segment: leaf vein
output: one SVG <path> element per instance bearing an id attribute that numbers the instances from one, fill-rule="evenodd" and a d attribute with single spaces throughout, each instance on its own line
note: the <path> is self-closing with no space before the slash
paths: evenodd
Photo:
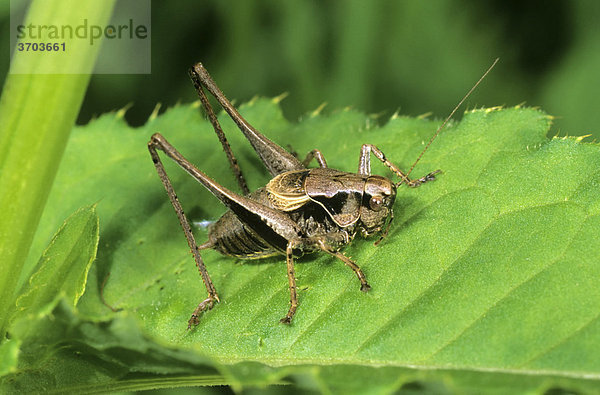
<path id="1" fill-rule="evenodd" d="M 457 341 L 471 328 L 479 322 L 481 322 L 489 311 L 505 300 L 514 292 L 545 272 L 557 262 L 564 257 L 569 248 L 575 240 L 575 236 L 579 231 L 583 225 L 583 220 L 578 230 L 573 232 L 569 244 L 565 243 L 565 248 L 561 254 L 557 255 L 555 259 L 550 262 L 545 266 L 522 281 L 510 289 L 503 295 L 496 300 L 475 319 L 471 323 L 467 325 L 453 338 L 441 346 L 428 357 L 424 359 L 426 361 L 431 359 L 449 346 Z M 514 255 L 516 249 L 512 250 Z"/>

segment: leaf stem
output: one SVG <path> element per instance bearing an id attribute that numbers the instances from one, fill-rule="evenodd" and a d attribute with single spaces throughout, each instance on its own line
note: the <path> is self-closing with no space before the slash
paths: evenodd
<path id="1" fill-rule="evenodd" d="M 0 306 L 0 335 L 4 336 L 7 324 L 7 316 L 14 301 L 14 293 L 66 144 L 70 132 L 79 110 L 93 69 L 99 45 L 76 45 L 67 56 L 33 56 L 24 52 L 15 52 L 0 100 L 0 209 L 2 220 L 0 224 Z M 28 10 L 25 25 L 34 22 L 49 25 L 57 21 L 61 24 L 69 23 L 76 27 L 86 17 L 90 23 L 106 25 L 112 12 L 114 1 L 79 2 L 75 8 L 70 0 L 41 1 L 34 0 Z M 66 59 L 71 67 L 78 66 L 82 74 L 38 74 L 44 70 L 64 70 Z"/>

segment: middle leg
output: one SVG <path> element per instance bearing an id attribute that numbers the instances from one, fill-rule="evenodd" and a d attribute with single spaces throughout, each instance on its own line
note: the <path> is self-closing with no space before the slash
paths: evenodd
<path id="1" fill-rule="evenodd" d="M 297 287 L 296 283 L 293 256 L 294 249 L 314 249 L 315 247 L 339 259 L 353 270 L 361 283 L 361 291 L 366 292 L 371 289 L 362 270 L 349 258 L 336 249 L 349 243 L 349 235 L 344 231 L 334 233 L 304 238 L 293 239 L 288 242 L 286 250 L 286 255 L 287 271 L 290 294 L 290 306 L 288 312 L 285 317 L 280 320 L 281 323 L 290 324 L 296 312 L 298 305 Z"/>

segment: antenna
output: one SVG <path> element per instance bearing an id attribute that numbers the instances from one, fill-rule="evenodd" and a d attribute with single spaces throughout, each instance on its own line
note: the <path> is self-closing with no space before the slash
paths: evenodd
<path id="1" fill-rule="evenodd" d="M 408 177 L 416 165 L 432 143 L 436 138 L 440 132 L 451 118 L 464 102 L 478 86 L 485 78 L 488 74 L 494 67 L 499 60 L 497 57 L 494 62 L 467 93 L 456 106 L 442 124 L 437 130 L 421 153 L 413 164 L 410 169 L 406 175 Z"/>

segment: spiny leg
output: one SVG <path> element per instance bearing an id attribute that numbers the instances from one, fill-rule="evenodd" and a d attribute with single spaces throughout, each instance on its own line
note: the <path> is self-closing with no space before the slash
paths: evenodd
<path id="1" fill-rule="evenodd" d="M 363 144 L 361 150 L 358 173 L 362 175 L 371 175 L 370 158 L 370 154 L 372 153 L 386 166 L 399 177 L 401 178 L 402 182 L 406 184 L 410 187 L 417 187 L 426 182 L 435 180 L 435 175 L 440 173 L 440 169 L 430 173 L 425 176 L 418 179 L 411 179 L 401 170 L 387 159 L 382 151 L 374 145 L 370 144 Z"/>
<path id="2" fill-rule="evenodd" d="M 241 221 L 249 226 L 264 240 L 268 240 L 272 246 L 280 251 L 285 251 L 288 241 L 297 237 L 301 232 L 300 226 L 288 216 L 273 208 L 260 202 L 238 194 L 220 185 L 197 168 L 182 155 L 159 133 L 155 133 L 151 138 L 150 144 L 161 150 L 197 181 L 205 187 L 237 216 Z"/>
<path id="3" fill-rule="evenodd" d="M 296 312 L 298 305 L 297 290 L 293 258 L 293 250 L 300 247 L 317 246 L 323 251 L 339 259 L 353 270 L 361 283 L 361 291 L 366 292 L 371 289 L 362 270 L 350 259 L 341 253 L 333 249 L 331 245 L 337 246 L 344 245 L 349 243 L 349 237 L 347 233 L 343 231 L 331 234 L 300 239 L 293 239 L 289 241 L 286 250 L 286 255 L 287 271 L 290 294 L 290 306 L 288 312 L 285 317 L 280 320 L 281 323 L 290 324 Z"/>
<path id="4" fill-rule="evenodd" d="M 323 239 L 318 242 L 319 247 L 325 252 L 339 259 L 352 269 L 355 273 L 359 280 L 361 284 L 360 291 L 366 292 L 370 290 L 371 288 L 366 279 L 366 277 L 358 265 L 355 264 L 351 259 L 347 257 L 341 252 L 332 250 L 326 243 Z"/>
<path id="5" fill-rule="evenodd" d="M 250 192 L 237 160 L 234 155 L 212 107 L 210 104 L 202 86 L 195 81 L 193 72 L 191 69 L 189 73 L 193 81 L 198 95 L 203 106 L 212 125 L 214 130 L 217 135 L 227 157 L 231 168 L 244 195 L 248 195 Z"/>
<path id="6" fill-rule="evenodd" d="M 243 118 L 218 87 L 206 69 L 201 63 L 196 63 L 190 71 L 190 76 L 198 91 L 201 85 L 206 88 L 217 100 L 222 107 L 229 115 L 251 144 L 263 163 L 273 177 L 274 176 L 287 171 L 305 169 L 301 162 L 291 154 L 259 132 Z"/>
<path id="7" fill-rule="evenodd" d="M 198 316 L 203 311 L 212 309 L 215 302 L 219 302 L 219 298 L 205 265 L 201 256 L 190 226 L 170 180 L 167 175 L 156 149 L 164 150 L 164 146 L 160 143 L 162 141 L 153 137 L 148 144 L 148 148 L 160 179 L 167 192 L 171 203 L 176 213 L 195 261 L 197 267 L 208 293 L 208 298 L 199 303 L 188 322 L 188 329 L 198 324 Z"/>
<path id="8" fill-rule="evenodd" d="M 315 159 L 321 168 L 326 168 L 328 167 L 325 159 L 322 153 L 317 149 L 312 149 L 314 150 L 310 151 L 302 162 L 302 164 L 306 167 L 308 166 L 312 159 Z"/>
<path id="9" fill-rule="evenodd" d="M 301 231 L 297 223 L 289 217 L 274 209 L 259 202 L 235 193 L 220 185 L 198 169 L 184 157 L 159 133 L 155 133 L 148 144 L 149 150 L 158 172 L 171 200 L 186 234 L 190 247 L 195 255 L 198 266 L 209 293 L 209 298 L 198 306 L 195 315 L 200 311 L 211 308 L 218 298 L 201 258 L 190 228 L 161 162 L 156 149 L 161 150 L 196 180 L 203 185 L 238 217 L 243 223 L 250 224 L 255 232 L 264 240 L 268 240 L 277 250 L 284 251 L 288 245 L 288 241 L 298 237 Z M 190 325 L 196 325 L 197 317 L 191 316 Z M 201 248 L 210 248 L 210 242 L 202 245 Z M 269 225 L 277 223 L 276 227 Z"/>
<path id="10" fill-rule="evenodd" d="M 280 320 L 280 322 L 286 324 L 290 324 L 292 319 L 296 312 L 298 304 L 297 293 L 297 288 L 296 284 L 294 267 L 293 256 L 293 249 L 301 242 L 298 240 L 293 240 L 288 243 L 286 250 L 286 254 L 287 272 L 289 285 L 290 295 L 290 306 L 288 312 L 285 317 Z"/>

